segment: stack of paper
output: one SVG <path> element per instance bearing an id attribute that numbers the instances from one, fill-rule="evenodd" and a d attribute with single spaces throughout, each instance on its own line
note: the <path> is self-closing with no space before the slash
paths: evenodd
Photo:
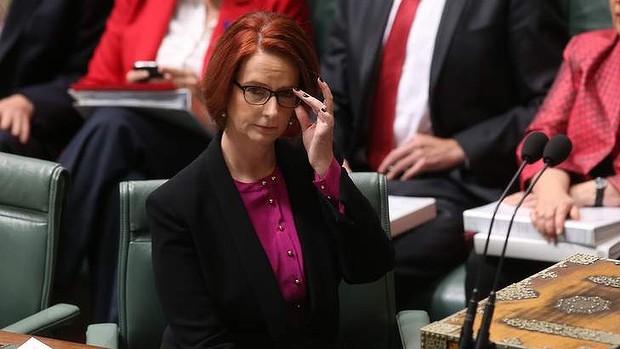
<path id="1" fill-rule="evenodd" d="M 511 230 L 506 252 L 506 257 L 555 262 L 575 253 L 581 253 L 594 254 L 604 258 L 618 258 L 620 254 L 620 208 L 610 207 L 586 207 L 580 209 L 581 220 L 566 220 L 565 225 L 565 232 L 558 237 L 557 243 L 548 243 L 531 223 L 528 208 L 520 208 L 517 212 Z M 483 206 L 468 210 L 463 213 L 465 230 L 476 232 L 474 239 L 474 245 L 476 253 L 483 254 L 492 213 L 496 203 L 492 203 Z M 499 256 L 502 251 L 510 218 L 514 211 L 514 207 L 506 204 L 501 204 L 498 210 L 489 241 L 488 255 Z"/>
<path id="2" fill-rule="evenodd" d="M 207 132 L 192 112 L 192 99 L 191 90 L 184 88 L 176 89 L 169 84 L 130 84 L 126 85 L 92 86 L 73 86 L 68 92 L 75 100 L 75 106 L 84 117 L 89 117 L 94 107 L 122 107 L 139 109 L 145 115 L 160 118 L 179 126 L 203 133 Z"/>
<path id="3" fill-rule="evenodd" d="M 435 198 L 398 196 L 390 195 L 388 197 L 390 224 L 390 228 L 392 237 L 395 237 L 432 219 L 436 217 Z"/>

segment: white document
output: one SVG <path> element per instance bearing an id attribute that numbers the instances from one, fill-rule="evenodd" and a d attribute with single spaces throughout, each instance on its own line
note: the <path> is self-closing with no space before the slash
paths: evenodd
<path id="1" fill-rule="evenodd" d="M 93 109 L 97 107 L 122 107 L 139 109 L 144 114 L 168 121 L 179 126 L 203 133 L 207 132 L 193 113 L 191 107 L 192 96 L 190 90 L 186 88 L 181 88 L 174 90 L 77 90 L 69 89 L 69 93 L 75 100 L 74 104 L 77 110 L 85 117 L 89 117 Z"/>
<path id="2" fill-rule="evenodd" d="M 558 262 L 576 253 L 595 255 L 601 258 L 617 259 L 620 255 L 620 232 L 619 234 L 599 243 L 596 247 L 591 247 L 573 243 L 565 242 L 552 243 L 548 242 L 541 237 L 535 238 L 510 236 L 506 250 L 506 257 L 551 262 Z M 505 235 L 491 235 L 487 252 L 488 256 L 500 256 L 504 245 Z M 483 254 L 486 242 L 487 233 L 477 233 L 474 237 L 474 249 L 477 254 Z"/>
<path id="3" fill-rule="evenodd" d="M 580 209 L 581 220 L 566 220 L 565 225 L 565 232 L 557 238 L 559 242 L 569 242 L 594 247 L 600 243 L 620 234 L 620 207 L 586 207 Z M 464 230 L 486 234 L 488 232 L 491 216 L 496 203 L 495 202 L 482 206 L 464 211 Z M 509 238 L 529 238 L 538 239 L 542 236 L 531 223 L 529 215 L 531 209 L 520 207 L 515 216 Z M 505 236 L 507 232 L 510 218 L 514 210 L 514 206 L 501 203 L 496 215 L 491 236 Z"/>
<path id="4" fill-rule="evenodd" d="M 80 107 L 97 106 L 114 106 L 137 107 L 153 108 L 174 109 L 191 111 L 191 93 L 189 89 L 184 88 L 173 90 L 77 90 L 69 89 L 69 93 L 76 101 L 76 106 Z"/>
<path id="5" fill-rule="evenodd" d="M 436 217 L 436 202 L 434 198 L 422 197 L 414 197 L 389 195 L 388 199 L 390 223 L 391 237 L 395 237 L 432 219 Z"/>
<path id="6" fill-rule="evenodd" d="M 16 349 L 52 349 L 52 348 L 46 345 L 35 338 L 32 337 L 29 339 L 23 344 Z"/>

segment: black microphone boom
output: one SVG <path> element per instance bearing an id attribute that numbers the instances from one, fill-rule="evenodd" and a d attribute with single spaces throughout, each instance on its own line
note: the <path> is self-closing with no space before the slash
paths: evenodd
<path id="1" fill-rule="evenodd" d="M 544 133 L 535 131 L 529 134 L 523 143 L 522 152 L 522 163 L 508 184 L 498 200 L 493 212 L 488 230 L 487 237 L 483 253 L 483 258 L 486 258 L 489 244 L 491 232 L 494 220 L 500 204 L 507 195 L 527 164 L 531 164 L 542 158 L 545 146 L 549 138 Z M 476 273 L 476 279 L 467 308 L 465 319 L 461 331 L 459 339 L 459 349 L 468 349 L 473 348 L 473 324 L 475 317 L 478 304 L 478 289 L 480 281 L 480 269 Z"/>
<path id="2" fill-rule="evenodd" d="M 506 249 L 515 215 L 525 199 L 531 192 L 534 186 L 546 169 L 557 165 L 564 161 L 569 155 L 572 149 L 572 144 L 569 138 L 564 135 L 556 135 L 550 139 L 544 149 L 542 158 L 543 158 L 544 165 L 532 181 L 515 207 L 509 222 L 503 247 L 499 260 L 497 269 L 494 278 L 494 282 L 485 307 L 482 321 L 476 338 L 475 349 L 485 349 L 494 347 L 489 340 L 490 331 L 490 326 L 495 307 L 496 293 L 499 278 L 505 258 Z"/>

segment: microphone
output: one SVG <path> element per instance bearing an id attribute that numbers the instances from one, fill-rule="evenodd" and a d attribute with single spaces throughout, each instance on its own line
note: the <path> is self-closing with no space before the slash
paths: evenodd
<path id="1" fill-rule="evenodd" d="M 515 207 L 509 222 L 503 247 L 494 278 L 494 282 L 485 307 L 482 322 L 476 340 L 475 349 L 483 349 L 495 347 L 489 342 L 489 332 L 495 306 L 496 295 L 496 291 L 501 270 L 505 259 L 505 255 L 512 225 L 516 214 L 525 199 L 531 192 L 536 183 L 547 168 L 556 166 L 565 160 L 569 155 L 572 149 L 572 144 L 570 140 L 567 136 L 559 134 L 551 138 L 545 147 L 542 155 L 544 165 L 529 185 L 524 194 Z"/>
<path id="2" fill-rule="evenodd" d="M 496 214 L 501 203 L 507 195 L 510 189 L 514 184 L 527 164 L 531 164 L 542 158 L 544 149 L 548 141 L 548 137 L 544 133 L 536 131 L 529 134 L 523 144 L 521 155 L 522 163 L 506 187 L 498 200 L 493 212 L 490 223 L 482 258 L 486 258 L 492 229 Z M 478 304 L 478 289 L 480 281 L 480 270 L 476 274 L 476 279 L 467 308 L 465 319 L 461 331 L 459 339 L 459 349 L 469 349 L 473 348 L 473 325 Z"/>

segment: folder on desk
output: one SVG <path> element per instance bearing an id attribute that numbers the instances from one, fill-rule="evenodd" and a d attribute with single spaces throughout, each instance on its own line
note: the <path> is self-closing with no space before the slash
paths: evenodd
<path id="1" fill-rule="evenodd" d="M 192 95 L 190 90 L 186 88 L 176 88 L 170 83 L 142 83 L 138 84 L 122 84 L 84 85 L 76 84 L 71 87 L 68 92 L 75 100 L 74 107 L 85 117 L 89 117 L 95 107 L 122 107 L 138 109 L 145 115 L 152 116 L 191 130 L 202 133 L 207 132 L 192 111 Z"/>
<path id="2" fill-rule="evenodd" d="M 558 241 L 578 244 L 593 247 L 620 234 L 620 207 L 584 207 L 579 209 L 581 218 L 577 220 L 566 220 L 564 233 L 558 237 Z M 465 230 L 487 234 L 491 218 L 496 202 L 464 211 L 463 216 Z M 542 239 L 541 235 L 531 222 L 529 214 L 530 209 L 521 206 L 516 213 L 509 237 Z M 508 225 L 514 210 L 514 206 L 501 203 L 497 212 L 493 227 L 492 236 L 506 236 Z"/>
<path id="3" fill-rule="evenodd" d="M 436 217 L 436 202 L 434 198 L 426 197 L 413 197 L 389 195 L 388 200 L 390 223 L 390 228 L 392 237 L 398 236 Z"/>

